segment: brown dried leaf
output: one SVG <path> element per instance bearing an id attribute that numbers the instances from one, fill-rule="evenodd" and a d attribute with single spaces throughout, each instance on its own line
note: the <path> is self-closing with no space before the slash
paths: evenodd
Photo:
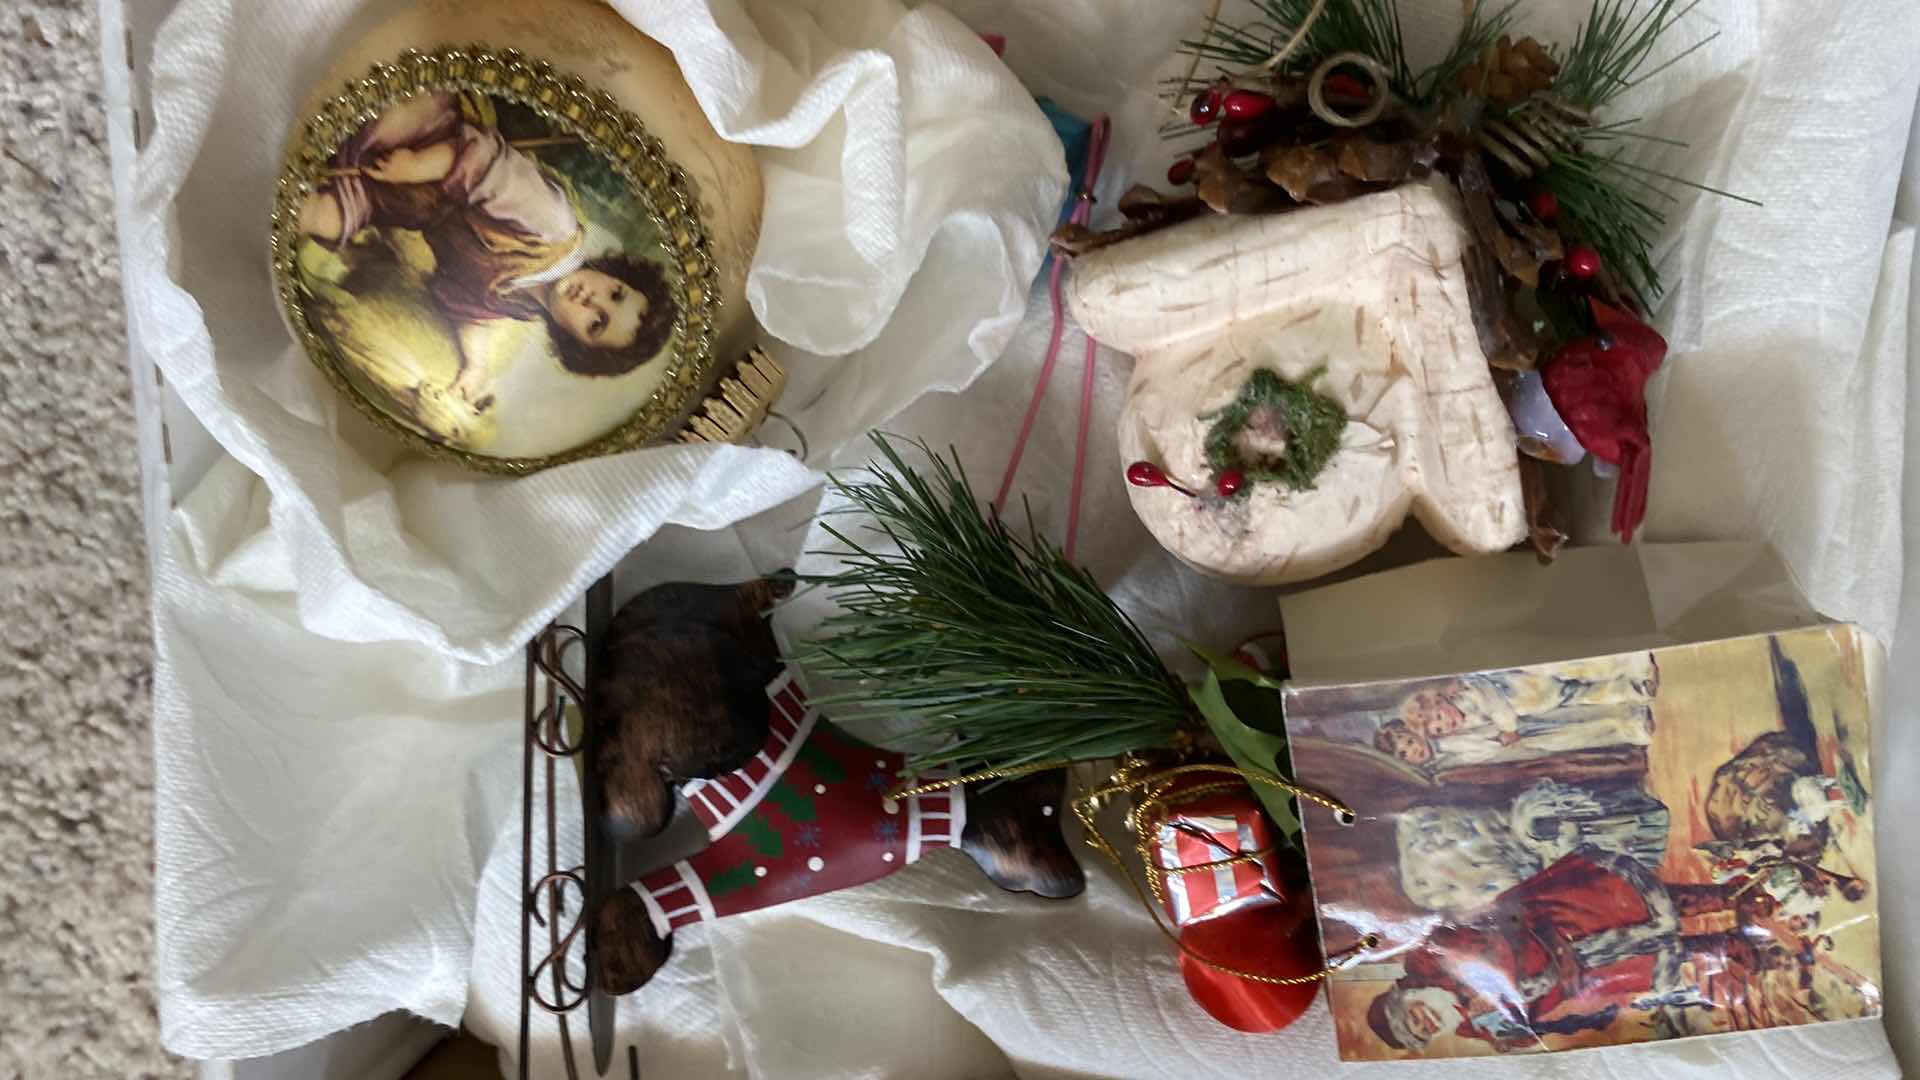
<path id="1" fill-rule="evenodd" d="M 1550 498 L 1545 464 L 1523 454 L 1518 458 L 1524 503 L 1529 525 L 1529 538 L 1541 565 L 1551 564 L 1568 540 L 1568 535 L 1556 522 L 1555 508 Z"/>
<path id="2" fill-rule="evenodd" d="M 1564 246 L 1562 238 L 1557 231 L 1545 226 L 1519 221 L 1511 225 L 1532 248 L 1531 256 L 1540 263 L 1562 259 L 1564 255 Z"/>
<path id="3" fill-rule="evenodd" d="M 1483 161 L 1477 153 L 1468 153 L 1460 161 L 1458 185 L 1471 229 L 1478 241 L 1488 247 L 1506 273 L 1530 288 L 1538 287 L 1541 265 L 1550 258 L 1504 228 L 1493 205 L 1492 186 Z"/>
<path id="4" fill-rule="evenodd" d="M 1187 196 L 1163 202 L 1159 212 L 1152 217 L 1133 220 L 1116 229 L 1100 231 L 1074 223 L 1063 224 L 1050 236 L 1050 246 L 1059 257 L 1071 258 L 1187 220 L 1202 213 L 1206 208 L 1197 197 Z"/>
<path id="5" fill-rule="evenodd" d="M 1548 89 L 1562 68 L 1538 40 L 1530 36 L 1513 43 L 1503 56 L 1503 67 L 1508 73 L 1533 85 L 1534 90 Z"/>
<path id="6" fill-rule="evenodd" d="M 1309 194 L 1316 186 L 1338 178 L 1338 166 L 1334 156 L 1326 151 L 1305 145 L 1283 145 L 1269 148 L 1261 154 L 1260 164 L 1267 178 L 1284 189 L 1296 200 L 1307 201 Z"/>
<path id="7" fill-rule="evenodd" d="M 1407 178 L 1415 164 L 1416 148 L 1412 142 L 1378 142 L 1356 132 L 1343 133 L 1335 138 L 1337 167 L 1346 175 L 1365 181 L 1397 183 Z"/>
<path id="8" fill-rule="evenodd" d="M 1257 178 L 1234 163 L 1217 143 L 1207 147 L 1196 159 L 1195 177 L 1197 198 L 1218 213 L 1253 213 L 1278 209 L 1288 204 L 1286 194 L 1262 177 Z"/>
<path id="9" fill-rule="evenodd" d="M 1167 198 L 1155 189 L 1143 184 L 1136 184 L 1121 196 L 1118 203 L 1118 208 L 1121 214 L 1130 219 L 1146 219 L 1156 217 L 1164 213 L 1168 204 Z"/>
<path id="10" fill-rule="evenodd" d="M 1315 185 L 1308 193 L 1308 198 L 1304 201 L 1317 205 L 1324 205 L 1341 202 L 1381 189 L 1381 185 L 1367 182 L 1343 175 L 1337 175 L 1332 179 Z"/>
<path id="11" fill-rule="evenodd" d="M 1468 93 L 1476 95 L 1497 106 L 1507 107 L 1517 104 L 1532 94 L 1550 89 L 1560 67 L 1537 40 L 1527 36 L 1516 42 L 1509 36 L 1502 36 L 1496 44 L 1488 46 L 1473 63 L 1461 71 L 1457 79 L 1458 85 Z"/>
<path id="12" fill-rule="evenodd" d="M 1063 256 L 1070 257 L 1079 255 L 1103 246 L 1102 233 L 1080 224 L 1069 222 L 1056 229 L 1050 237 L 1050 245 L 1055 252 Z"/>
<path id="13" fill-rule="evenodd" d="M 1535 332 L 1529 322 L 1508 303 L 1506 284 L 1492 256 L 1483 245 L 1473 245 L 1464 258 L 1470 305 L 1480 346 L 1490 365 L 1499 370 L 1524 371 L 1534 368 L 1552 343 Z"/>
<path id="14" fill-rule="evenodd" d="M 1554 342 L 1535 331 L 1531 324 L 1518 313 L 1509 310 L 1499 324 L 1505 342 L 1494 354 L 1489 354 L 1490 363 L 1508 370 L 1521 371 L 1534 369 L 1550 352 Z"/>

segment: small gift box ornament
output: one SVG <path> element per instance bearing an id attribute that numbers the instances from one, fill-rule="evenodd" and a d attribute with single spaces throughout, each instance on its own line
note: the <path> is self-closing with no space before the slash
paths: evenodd
<path id="1" fill-rule="evenodd" d="M 423 3 L 390 19 L 346 51 L 308 104 L 289 141 L 273 214 L 272 255 L 279 302 L 293 334 L 332 384 L 372 421 L 424 452 L 485 471 L 519 473 L 662 441 L 739 439 L 763 417 L 785 378 L 778 365 L 750 345 L 744 283 L 760 229 L 761 179 L 749 149 L 723 140 L 710 127 L 669 53 L 602 5 L 582 0 L 546 0 L 535 9 L 499 0 L 468 4 Z"/>
<path id="2" fill-rule="evenodd" d="M 1323 965 L 1304 862 L 1278 834 L 1252 787 L 1226 769 L 1188 774 L 1136 797 L 1136 805 L 1149 809 L 1152 859 L 1143 861 L 1147 877 L 1177 931 L 1182 976 L 1195 1001 L 1220 1022 L 1243 1032 L 1272 1032 L 1288 1026 L 1317 998 Z"/>

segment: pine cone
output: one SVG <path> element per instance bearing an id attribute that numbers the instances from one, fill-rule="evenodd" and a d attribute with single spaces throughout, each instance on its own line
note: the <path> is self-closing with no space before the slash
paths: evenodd
<path id="1" fill-rule="evenodd" d="M 1293 199 L 1303 202 L 1311 202 L 1313 189 L 1337 180 L 1340 174 L 1333 153 L 1309 145 L 1288 144 L 1269 147 L 1263 153 L 1260 160 L 1267 179 L 1285 189 Z"/>
<path id="2" fill-rule="evenodd" d="M 1509 36 L 1502 36 L 1497 43 L 1487 48 L 1475 62 L 1460 73 L 1458 83 L 1462 89 L 1500 107 L 1512 107 L 1532 94 L 1549 89 L 1560 70 L 1558 63 L 1535 38 L 1525 37 L 1516 42 Z"/>
<path id="3" fill-rule="evenodd" d="M 1196 193 L 1201 201 L 1217 213 L 1259 213 L 1282 209 L 1290 203 L 1286 193 L 1264 176 L 1251 173 L 1238 166 L 1217 143 L 1205 148 L 1195 159 Z"/>

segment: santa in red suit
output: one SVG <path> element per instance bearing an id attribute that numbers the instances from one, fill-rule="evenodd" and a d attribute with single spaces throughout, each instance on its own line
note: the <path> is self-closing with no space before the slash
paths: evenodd
<path id="1" fill-rule="evenodd" d="M 1680 945 L 1675 907 L 1666 887 L 1635 859 L 1583 846 L 1500 896 L 1467 925 L 1444 925 L 1405 961 L 1406 975 L 1369 1007 L 1369 1025 L 1382 1040 L 1398 1049 L 1421 1050 L 1443 1030 L 1490 1043 L 1502 1051 L 1537 1044 L 1541 1036 L 1602 1029 L 1612 1022 L 1619 1003 L 1677 989 Z M 1575 998 L 1609 1000 L 1595 1011 L 1555 1013 Z"/>

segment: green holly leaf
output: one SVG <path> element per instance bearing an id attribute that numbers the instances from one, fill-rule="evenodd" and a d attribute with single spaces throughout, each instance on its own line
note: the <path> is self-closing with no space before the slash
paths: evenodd
<path id="1" fill-rule="evenodd" d="M 1283 683 L 1227 654 L 1221 653 L 1197 643 L 1185 642 L 1186 647 L 1207 664 L 1212 671 L 1224 682 L 1249 682 L 1265 688 L 1277 691 L 1283 689 Z"/>
<path id="2" fill-rule="evenodd" d="M 1195 706 L 1236 765 L 1247 771 L 1277 776 L 1283 775 L 1279 762 L 1286 749 L 1286 737 L 1250 725 L 1242 720 L 1227 700 L 1219 671 L 1209 671 L 1204 680 L 1189 690 Z M 1252 784 L 1254 789 L 1268 813 L 1289 843 L 1296 843 L 1301 827 L 1293 796 L 1283 789 L 1266 784 Z"/>

